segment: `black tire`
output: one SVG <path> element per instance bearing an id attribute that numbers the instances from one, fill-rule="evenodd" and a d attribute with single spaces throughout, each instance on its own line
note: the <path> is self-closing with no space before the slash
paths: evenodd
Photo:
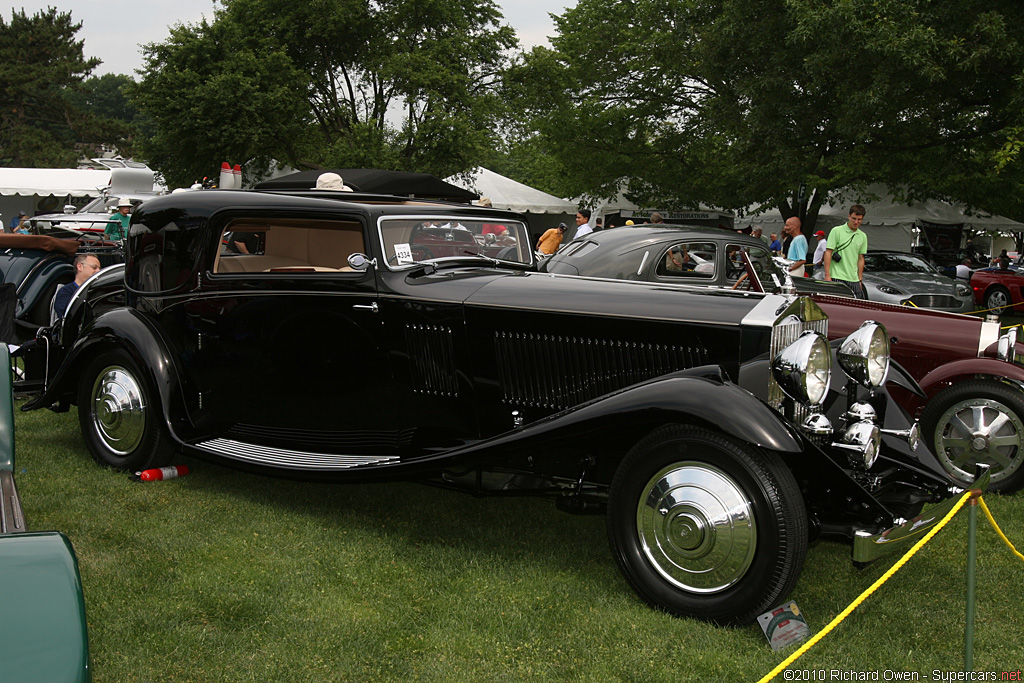
<path id="1" fill-rule="evenodd" d="M 991 481 L 989 490 L 1004 493 L 1017 492 L 1024 484 L 1024 457 L 1021 442 L 1024 437 L 1024 392 L 994 379 L 961 381 L 944 389 L 929 400 L 922 414 L 923 435 L 951 480 L 959 486 L 969 486 L 975 479 L 975 465 L 980 462 L 991 465 Z"/>
<path id="2" fill-rule="evenodd" d="M 707 429 L 670 424 L 651 433 L 634 446 L 618 467 L 609 494 L 607 525 L 611 549 L 627 581 L 644 601 L 671 614 L 722 623 L 741 624 L 751 622 L 760 614 L 781 603 L 793 588 L 802 569 L 808 542 L 808 522 L 802 494 L 790 470 L 774 455 Z"/>
<path id="3" fill-rule="evenodd" d="M 133 471 L 165 466 L 175 452 L 165 433 L 158 403 L 150 386 L 134 361 L 124 351 L 113 351 L 102 354 L 91 363 L 81 377 L 78 398 L 78 413 L 82 433 L 90 452 L 98 464 L 115 469 Z"/>
<path id="4" fill-rule="evenodd" d="M 997 315 L 1001 314 L 1009 308 L 1012 300 L 1009 291 L 1005 288 L 1001 286 L 994 286 L 989 288 L 985 295 L 985 308 L 992 313 Z"/>

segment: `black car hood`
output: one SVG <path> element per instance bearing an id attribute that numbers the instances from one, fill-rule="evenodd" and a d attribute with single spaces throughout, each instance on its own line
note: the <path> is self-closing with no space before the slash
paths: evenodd
<path id="1" fill-rule="evenodd" d="M 691 290 L 675 285 L 669 286 L 637 281 L 621 281 L 539 273 L 526 273 L 519 275 L 492 279 L 465 299 L 466 305 L 538 310 L 554 312 L 628 317 L 738 325 L 763 301 L 765 295 L 754 293 L 710 290 L 699 288 Z"/>

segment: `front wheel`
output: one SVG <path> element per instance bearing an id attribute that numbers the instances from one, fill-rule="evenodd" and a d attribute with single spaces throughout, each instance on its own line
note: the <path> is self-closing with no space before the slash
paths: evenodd
<path id="1" fill-rule="evenodd" d="M 807 517 L 802 495 L 792 473 L 776 456 L 707 429 L 670 424 L 649 434 L 629 452 L 617 469 L 609 494 L 607 521 L 610 546 L 627 581 L 645 602 L 673 614 L 721 623 L 748 623 L 770 608 L 779 604 L 793 588 L 802 568 L 808 541 Z"/>
<path id="2" fill-rule="evenodd" d="M 921 420 L 925 436 L 951 480 L 961 487 L 969 486 L 976 478 L 976 464 L 983 463 L 990 465 L 991 478 L 989 490 L 1008 493 L 1018 490 L 1024 485 L 1024 469 L 1022 465 L 1021 440 L 1024 436 L 1024 392 L 995 380 L 971 380 L 954 384 L 940 392 L 927 403 Z"/>
<path id="3" fill-rule="evenodd" d="M 165 432 L 153 393 L 133 360 L 123 350 L 103 354 L 91 363 L 82 377 L 78 397 L 78 412 L 81 429 L 88 448 L 97 463 L 114 469 L 135 471 L 167 465 L 174 453 Z"/>

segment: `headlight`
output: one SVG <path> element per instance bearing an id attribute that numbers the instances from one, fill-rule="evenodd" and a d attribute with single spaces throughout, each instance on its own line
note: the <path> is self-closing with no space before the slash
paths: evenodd
<path id="1" fill-rule="evenodd" d="M 839 348 L 838 357 L 839 364 L 852 379 L 867 387 L 879 387 L 884 385 L 889 368 L 889 339 L 884 326 L 874 321 L 865 321 L 858 329 L 844 340 Z"/>
<path id="2" fill-rule="evenodd" d="M 877 289 L 882 292 L 887 294 L 901 296 L 905 294 L 904 292 L 899 289 L 889 285 L 879 284 L 881 285 L 877 285 Z"/>
<path id="3" fill-rule="evenodd" d="M 966 297 L 972 295 L 971 289 L 967 285 L 960 283 L 955 283 L 955 290 L 957 297 Z"/>
<path id="4" fill-rule="evenodd" d="M 824 399 L 828 391 L 831 377 L 831 354 L 827 340 L 820 334 L 808 329 L 795 341 L 781 351 L 772 363 L 773 376 L 787 396 L 799 402 L 812 405 L 819 405 Z"/>

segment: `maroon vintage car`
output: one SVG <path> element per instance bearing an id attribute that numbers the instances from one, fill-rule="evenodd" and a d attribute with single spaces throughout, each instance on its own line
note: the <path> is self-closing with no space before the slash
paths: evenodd
<path id="1" fill-rule="evenodd" d="M 855 331 L 867 318 L 883 323 L 889 335 L 891 356 L 916 379 L 925 393 L 923 398 L 890 383 L 888 387 L 896 400 L 914 416 L 921 419 L 922 435 L 952 479 L 966 485 L 973 479 L 976 462 L 989 463 L 992 468 L 992 490 L 1011 492 L 1024 486 L 1022 442 L 1024 435 L 1024 346 L 1017 344 L 1016 328 L 1002 334 L 998 323 L 971 316 L 826 295 L 814 295 L 814 299 L 829 316 L 829 338 L 841 338 Z"/>
<path id="2" fill-rule="evenodd" d="M 920 419 L 923 439 L 928 443 L 952 480 L 966 486 L 973 480 L 977 463 L 989 464 L 992 474 L 991 490 L 1009 493 L 1024 487 L 1024 344 L 1018 344 L 1016 327 L 1002 334 L 999 323 L 979 317 L 808 292 L 829 317 L 829 340 L 843 339 L 858 329 L 866 319 L 884 324 L 889 336 L 891 357 L 906 369 L 925 393 L 923 397 L 891 382 L 887 386 L 894 398 L 914 417 Z M 751 260 L 744 254 L 745 267 L 752 291 L 766 291 Z"/>
<path id="3" fill-rule="evenodd" d="M 469 228 L 456 221 L 439 223 L 427 220 L 413 228 L 409 240 L 409 244 L 412 255 L 417 261 L 435 258 L 454 257 L 462 257 L 468 254 L 480 254 L 495 258 L 500 258 L 515 251 L 517 242 L 504 225 L 495 222 Z"/>
<path id="4" fill-rule="evenodd" d="M 975 300 L 982 308 L 990 310 L 993 314 L 1000 314 L 1012 307 L 1018 312 L 1024 312 L 1024 273 L 1018 270 L 1010 269 L 989 268 L 972 272 L 969 284 L 974 294 Z"/>

